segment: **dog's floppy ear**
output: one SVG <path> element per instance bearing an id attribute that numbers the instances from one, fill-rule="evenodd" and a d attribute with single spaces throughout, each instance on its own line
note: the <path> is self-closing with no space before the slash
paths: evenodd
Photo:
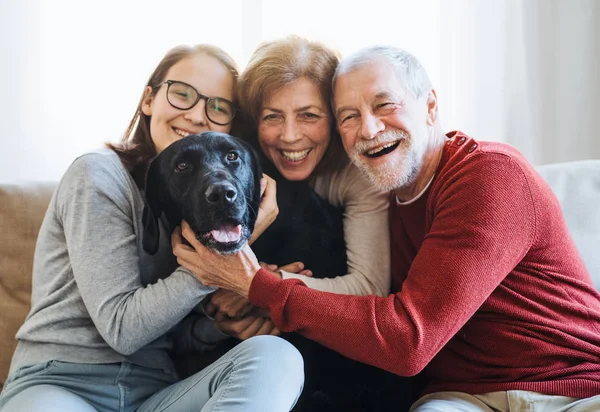
<path id="1" fill-rule="evenodd" d="M 155 158 L 149 165 L 145 181 L 145 195 L 146 203 L 143 212 L 143 220 L 144 230 L 142 242 L 144 250 L 148 253 L 154 255 L 158 249 L 160 232 L 159 227 L 158 220 L 162 214 L 163 208 L 159 161 Z"/>
<path id="2" fill-rule="evenodd" d="M 254 211 L 258 211 L 258 207 L 260 204 L 261 198 L 260 189 L 260 180 L 261 182 L 263 172 L 261 164 L 260 157 L 256 149 L 251 145 L 244 142 L 248 148 L 251 155 L 252 163 L 252 169 L 254 172 L 254 189 L 251 204 L 250 213 L 257 213 Z M 257 219 L 255 215 L 254 220 Z"/>
<path id="3" fill-rule="evenodd" d="M 252 143 L 252 140 L 248 141 L 243 138 L 235 137 L 249 154 L 250 160 L 250 166 L 253 173 L 253 189 L 248 200 L 248 213 L 250 217 L 249 226 L 249 230 L 253 232 L 261 199 L 260 192 L 260 181 L 262 177 L 262 170 L 259 152 Z"/>

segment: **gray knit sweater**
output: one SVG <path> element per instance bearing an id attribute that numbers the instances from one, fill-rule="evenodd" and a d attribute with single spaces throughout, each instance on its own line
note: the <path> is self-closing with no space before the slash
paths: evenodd
<path id="1" fill-rule="evenodd" d="M 75 160 L 60 182 L 51 200 L 37 240 L 33 272 L 32 309 L 17 334 L 18 345 L 12 360 L 11 372 L 20 366 L 52 360 L 82 363 L 102 363 L 128 361 L 149 367 L 172 370 L 173 365 L 167 353 L 176 344 L 186 350 L 202 349 L 202 343 L 210 344 L 224 338 L 209 319 L 190 316 L 180 323 L 212 289 L 204 286 L 183 268 L 178 267 L 171 251 L 170 238 L 162 221 L 159 251 L 153 256 L 146 254 L 142 247 L 142 213 L 144 205 L 144 197 L 114 151 L 106 149 L 84 155 Z M 174 330 L 180 334 L 173 338 Z"/>

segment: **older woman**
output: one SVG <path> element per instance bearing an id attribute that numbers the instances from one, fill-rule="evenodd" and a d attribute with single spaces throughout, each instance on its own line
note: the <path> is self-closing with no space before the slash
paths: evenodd
<path id="1" fill-rule="evenodd" d="M 345 246 L 343 271 L 308 277 L 302 265 L 290 265 L 273 271 L 284 278 L 299 278 L 310 288 L 343 294 L 387 296 L 390 289 L 390 265 L 388 227 L 388 194 L 377 191 L 349 161 L 337 133 L 330 103 L 332 78 L 339 60 L 337 54 L 322 44 L 294 36 L 262 44 L 256 49 L 238 82 L 238 100 L 246 129 L 245 137 L 253 142 L 266 158 L 265 171 L 276 173 L 278 203 L 291 187 L 287 182 L 305 182 L 324 202 L 323 207 L 331 206 L 343 210 L 343 215 L 331 217 L 341 221 Z M 312 388 L 322 387 L 314 384 L 313 377 L 339 382 L 348 387 L 339 397 L 349 399 L 348 392 L 363 390 L 364 386 L 350 388 L 358 376 L 375 381 L 375 375 L 384 375 L 327 350 L 319 351 L 316 358 L 301 350 L 305 357 L 306 371 L 306 384 L 303 399 Z M 209 312 L 214 312 L 221 330 L 237 338 L 244 339 L 262 332 L 253 317 L 241 317 L 244 311 L 239 299 L 224 290 L 213 297 Z M 333 254 L 327 259 L 339 260 L 339 254 Z M 294 343 L 305 348 L 304 342 L 293 339 Z M 294 257 L 294 249 L 286 253 Z M 304 406 L 307 411 L 315 406 Z"/>
<path id="2" fill-rule="evenodd" d="M 298 278 L 311 288 L 335 293 L 361 295 L 375 294 L 386 297 L 390 290 L 390 265 L 388 223 L 388 195 L 375 190 L 355 166 L 350 163 L 335 127 L 330 101 L 332 77 L 339 61 L 337 54 L 322 44 L 294 36 L 262 44 L 253 53 L 245 70 L 238 80 L 237 99 L 244 119 L 245 137 L 255 144 L 267 160 L 264 169 L 273 171 L 286 181 L 295 182 L 305 181 L 324 202 L 343 209 L 343 235 L 347 258 L 347 273 L 324 273 L 317 277 L 307 276 L 311 268 L 305 269 L 301 263 L 277 268 L 275 272 L 284 278 Z M 209 313 L 230 315 L 217 317 L 219 329 L 241 340 L 264 332 L 256 322 L 239 318 L 251 308 L 245 300 L 231 292 L 222 290 L 213 296 L 208 308 Z M 278 200 L 285 194 L 286 186 L 277 191 Z"/>
<path id="3" fill-rule="evenodd" d="M 238 83 L 238 99 L 244 119 L 250 131 L 249 138 L 255 139 L 264 154 L 284 178 L 291 181 L 307 180 L 316 193 L 333 205 L 344 208 L 344 232 L 348 261 L 348 273 L 337 273 L 332 277 L 319 279 L 283 271 L 283 278 L 298 277 L 311 288 L 337 293 L 361 295 L 374 294 L 383 296 L 389 293 L 390 283 L 388 225 L 388 195 L 375 191 L 366 179 L 348 160 L 336 131 L 330 104 L 331 82 L 338 60 L 336 53 L 321 44 L 294 36 L 260 45 L 253 54 Z"/>

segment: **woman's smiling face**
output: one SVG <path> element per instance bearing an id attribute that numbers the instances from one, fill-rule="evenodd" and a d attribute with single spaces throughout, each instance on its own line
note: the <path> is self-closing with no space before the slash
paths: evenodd
<path id="1" fill-rule="evenodd" d="M 288 84 L 273 94 L 263 102 L 258 124 L 258 138 L 262 151 L 273 163 L 285 179 L 295 181 L 307 179 L 322 159 L 330 142 L 331 136 L 332 118 L 328 105 L 321 94 L 318 87 L 306 78 L 300 78 Z"/>
<path id="2" fill-rule="evenodd" d="M 150 117 L 150 132 L 158 154 L 176 140 L 190 134 L 196 134 L 210 130 L 228 133 L 232 124 L 222 126 L 214 123 L 207 118 L 205 110 L 206 100 L 200 99 L 195 106 L 188 110 L 181 110 L 174 107 L 167 101 L 167 84 L 163 84 L 153 97 L 149 86 L 146 91 L 146 97 L 143 102 L 142 107 L 143 113 Z M 235 81 L 234 77 L 228 68 L 216 58 L 206 54 L 198 54 L 179 61 L 170 68 L 164 80 L 173 80 L 183 82 L 192 86 L 200 93 L 209 97 L 218 97 L 233 101 Z"/>

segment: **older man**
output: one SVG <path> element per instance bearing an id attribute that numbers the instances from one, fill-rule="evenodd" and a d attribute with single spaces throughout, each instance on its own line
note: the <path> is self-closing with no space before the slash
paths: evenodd
<path id="1" fill-rule="evenodd" d="M 557 201 L 546 183 L 516 149 L 504 144 L 477 141 L 460 132 L 444 134 L 440 125 L 437 97 L 423 68 L 412 55 L 391 47 L 371 47 L 343 60 L 337 70 L 334 85 L 334 109 L 340 134 L 348 154 L 377 187 L 391 191 L 391 217 L 393 293 L 390 297 L 337 295 L 309 289 L 299 280 L 283 280 L 260 268 L 249 248 L 234 257 L 215 257 L 200 246 L 186 229 L 183 233 L 197 249 L 195 253 L 176 240 L 175 252 L 183 265 L 191 269 L 202 282 L 235 290 L 258 306 L 269 309 L 275 325 L 283 331 L 297 331 L 352 358 L 407 377 L 425 369 L 430 380 L 423 397 L 411 408 L 415 411 L 475 411 L 508 410 L 600 411 L 600 314 L 600 297 L 570 236 Z"/>

